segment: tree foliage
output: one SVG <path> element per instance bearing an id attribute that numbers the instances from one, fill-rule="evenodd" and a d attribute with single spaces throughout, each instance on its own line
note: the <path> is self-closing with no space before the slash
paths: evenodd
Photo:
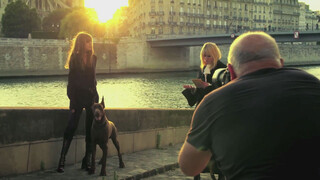
<path id="1" fill-rule="evenodd" d="M 127 16 L 126 11 L 127 13 L 127 7 L 121 7 L 121 9 L 118 9 L 114 15 L 113 14 L 113 18 L 106 23 L 106 38 L 114 41 L 118 41 L 120 37 L 127 36 L 128 36 L 129 33 L 128 26 L 129 28 L 128 23 Z"/>
<path id="2" fill-rule="evenodd" d="M 77 8 L 66 14 L 64 18 L 61 20 L 60 27 L 59 38 L 71 38 L 75 36 L 78 32 L 83 31 L 90 33 L 93 37 L 113 39 L 128 35 L 128 30 L 126 13 L 126 9 L 122 8 L 115 13 L 112 19 L 105 23 L 100 23 L 97 16 L 96 12 L 91 9 L 83 8 Z"/>
<path id="3" fill-rule="evenodd" d="M 78 32 L 83 31 L 87 32 L 93 35 L 94 35 L 94 28 L 95 22 L 92 18 L 93 14 L 94 13 L 89 10 L 85 8 L 77 8 L 79 9 L 74 9 L 71 13 L 67 14 L 61 22 L 59 37 L 62 38 L 71 38 L 77 34 Z"/>
<path id="4" fill-rule="evenodd" d="M 24 3 L 20 0 L 11 3 L 6 6 L 4 14 L 3 13 L 1 24 L 2 22 L 2 33 L 7 37 L 20 38 L 24 38 L 28 37 L 28 34 L 35 30 L 38 30 L 40 27 L 40 23 L 41 21 L 35 9 L 31 9 Z"/>
<path id="5" fill-rule="evenodd" d="M 61 21 L 63 18 L 67 16 L 67 14 L 71 13 L 72 11 L 72 9 L 68 8 L 65 8 L 61 9 L 57 9 L 52 12 L 46 16 L 43 20 L 42 25 L 43 31 L 55 32 L 59 32 L 60 31 Z"/>

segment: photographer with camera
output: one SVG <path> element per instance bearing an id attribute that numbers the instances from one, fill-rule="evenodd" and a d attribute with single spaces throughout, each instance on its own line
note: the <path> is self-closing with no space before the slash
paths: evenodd
<path id="1" fill-rule="evenodd" d="M 200 62 L 201 60 L 200 70 L 198 74 L 198 79 L 202 80 L 197 82 L 201 83 L 196 87 L 189 85 L 184 85 L 185 90 L 181 93 L 185 96 L 187 100 L 189 105 L 192 106 L 196 104 L 196 107 L 200 103 L 204 96 L 210 92 L 217 87 L 213 83 L 213 75 L 217 69 L 225 69 L 226 65 L 221 62 L 221 54 L 220 50 L 216 44 L 211 42 L 206 42 L 203 46 L 200 53 Z M 203 172 L 210 172 L 212 179 L 215 180 L 214 174 L 219 174 L 219 180 L 223 178 L 223 176 L 220 171 L 220 170 L 215 167 L 213 161 L 211 161 Z M 200 173 L 194 176 L 194 180 L 200 180 Z"/>
<path id="2" fill-rule="evenodd" d="M 201 63 L 200 66 L 200 70 L 198 74 L 198 79 L 201 79 L 200 84 L 201 82 L 200 87 L 196 87 L 189 85 L 185 85 L 182 87 L 186 89 L 181 93 L 186 97 L 189 105 L 192 106 L 196 104 L 196 106 L 200 103 L 204 96 L 210 92 L 216 87 L 212 85 L 212 77 L 215 71 L 216 70 L 220 68 L 226 68 L 226 65 L 224 64 L 220 61 L 221 57 L 221 53 L 220 50 L 216 44 L 211 42 L 206 42 L 203 46 L 200 53 L 200 59 Z"/>
<path id="3" fill-rule="evenodd" d="M 228 66 L 231 76 L 231 82 L 213 91 L 205 97 L 194 113 L 190 129 L 178 158 L 180 168 L 186 175 L 193 176 L 199 173 L 204 169 L 211 158 L 215 160 L 216 164 L 228 180 L 240 180 L 244 179 L 265 180 L 285 179 L 296 180 L 306 179 L 310 180 L 319 179 L 320 161 L 320 82 L 318 78 L 301 70 L 293 68 L 284 68 L 277 43 L 274 38 L 263 32 L 249 32 L 239 36 L 231 45 L 228 57 Z"/>

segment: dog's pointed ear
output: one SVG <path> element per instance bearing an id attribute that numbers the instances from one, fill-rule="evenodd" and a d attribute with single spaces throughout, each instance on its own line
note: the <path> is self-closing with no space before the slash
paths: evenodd
<path id="1" fill-rule="evenodd" d="M 103 107 L 104 108 L 105 108 L 104 97 L 103 95 L 100 105 L 101 103 Z"/>

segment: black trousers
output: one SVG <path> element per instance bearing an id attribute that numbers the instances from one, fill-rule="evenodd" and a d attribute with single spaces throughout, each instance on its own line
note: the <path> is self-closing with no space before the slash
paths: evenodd
<path id="1" fill-rule="evenodd" d="M 73 108 L 75 111 L 76 112 L 72 112 L 71 108 L 70 111 L 68 124 L 65 130 L 64 134 L 64 138 L 71 141 L 78 126 L 81 114 L 82 114 L 83 108 L 85 108 L 86 112 L 86 116 L 85 129 L 86 135 L 85 140 L 86 144 L 91 143 L 91 129 L 93 118 L 93 114 L 91 106 L 92 106 L 92 103 L 88 103 L 88 104 L 84 106 L 80 106 Z"/>

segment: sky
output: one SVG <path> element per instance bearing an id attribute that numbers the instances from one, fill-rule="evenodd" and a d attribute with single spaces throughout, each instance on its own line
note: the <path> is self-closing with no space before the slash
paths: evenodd
<path id="1" fill-rule="evenodd" d="M 297 0 L 300 2 L 305 2 L 305 3 L 310 5 L 310 9 L 314 11 L 320 11 L 320 0 Z"/>

